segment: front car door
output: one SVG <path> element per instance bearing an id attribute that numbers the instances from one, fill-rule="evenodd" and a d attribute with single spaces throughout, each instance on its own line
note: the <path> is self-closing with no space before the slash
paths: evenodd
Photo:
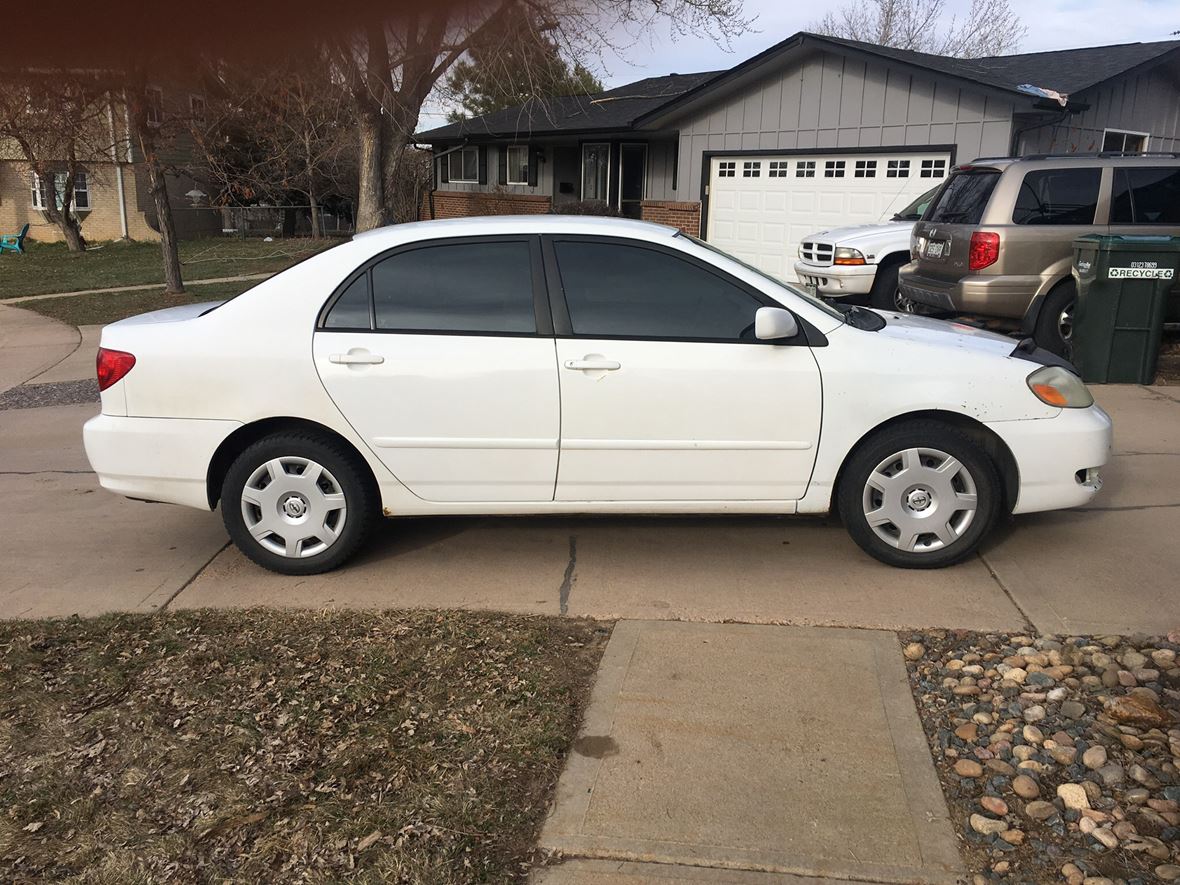
<path id="1" fill-rule="evenodd" d="M 788 344 L 757 341 L 753 332 L 756 309 L 776 303 L 700 260 L 675 249 L 638 240 L 557 236 L 545 239 L 547 270 L 557 343 L 562 411 L 561 452 L 556 495 L 558 501 L 702 501 L 797 500 L 806 492 L 818 446 L 822 403 L 819 370 L 810 349 L 801 338 Z"/>
<path id="2" fill-rule="evenodd" d="M 312 343 L 316 365 L 327 391 L 352 426 L 396 477 L 417 496 L 435 502 L 552 501 L 558 458 L 559 408 L 554 342 L 544 286 L 539 239 L 528 236 L 468 238 L 416 243 L 375 258 L 352 275 L 325 308 Z"/>

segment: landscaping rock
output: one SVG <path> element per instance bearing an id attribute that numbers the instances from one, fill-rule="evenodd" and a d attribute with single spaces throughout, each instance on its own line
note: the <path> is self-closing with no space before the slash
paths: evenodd
<path id="1" fill-rule="evenodd" d="M 1073 783 L 1066 783 L 1057 787 L 1057 795 L 1064 803 L 1066 808 L 1072 810 L 1078 810 L 1091 807 L 1086 792 L 1082 785 Z"/>
<path id="2" fill-rule="evenodd" d="M 1039 788 L 1035 780 L 1027 775 L 1022 774 L 1014 778 L 1011 785 L 1014 792 L 1020 797 L 1027 800 L 1039 797 Z"/>
<path id="3" fill-rule="evenodd" d="M 994 835 L 1003 832 L 1009 828 L 1009 824 L 1005 821 L 992 819 L 979 814 L 971 814 L 969 821 L 971 828 L 978 833 L 985 835 Z"/>

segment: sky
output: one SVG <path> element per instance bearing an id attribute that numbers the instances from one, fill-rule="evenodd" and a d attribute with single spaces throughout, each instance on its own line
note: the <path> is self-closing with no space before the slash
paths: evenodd
<path id="1" fill-rule="evenodd" d="M 650 76 L 727 69 L 799 31 L 806 30 L 829 9 L 841 8 L 842 2 L 800 2 L 796 0 L 744 0 L 745 15 L 756 18 L 751 31 L 733 41 L 729 48 L 703 36 L 672 38 L 667 29 L 652 29 L 651 36 L 629 47 L 625 58 L 605 57 L 596 73 L 609 88 Z M 1011 0 L 1011 5 L 1029 30 L 1018 51 L 1029 52 L 1110 44 L 1178 39 L 1169 33 L 1180 30 L 1180 4 L 1170 0 Z M 445 112 L 436 106 L 424 112 L 420 128 L 445 123 Z M 948 13 L 963 12 L 969 5 L 969 0 L 947 0 Z"/>

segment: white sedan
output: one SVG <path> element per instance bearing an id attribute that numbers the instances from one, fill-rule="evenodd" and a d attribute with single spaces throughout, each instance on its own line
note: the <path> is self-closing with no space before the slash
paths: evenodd
<path id="1" fill-rule="evenodd" d="M 357 551 L 381 515 L 595 513 L 840 513 L 853 539 L 871 556 L 898 567 L 941 567 L 969 557 L 1000 515 L 1079 506 L 1095 495 L 1111 447 L 1111 420 L 1065 363 L 1028 345 L 961 325 L 861 308 L 838 311 L 672 228 L 623 220 L 549 216 L 484 218 L 409 224 L 371 231 L 313 257 L 227 302 L 176 307 L 118 322 L 104 328 L 97 366 L 103 409 L 84 428 L 86 452 L 104 488 L 134 498 L 220 510 L 231 539 L 256 563 L 287 574 L 309 574 L 337 567 Z"/>

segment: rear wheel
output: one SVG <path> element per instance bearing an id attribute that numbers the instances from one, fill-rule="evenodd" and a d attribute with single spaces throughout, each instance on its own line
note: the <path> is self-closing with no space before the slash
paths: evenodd
<path id="1" fill-rule="evenodd" d="M 971 555 L 993 524 L 1001 506 L 1000 478 L 990 459 L 971 439 L 950 427 L 933 421 L 917 421 L 885 430 L 870 439 L 853 454 L 843 473 L 837 494 L 839 510 L 851 537 L 870 555 L 890 565 L 911 568 L 935 568 L 954 564 Z"/>
<path id="2" fill-rule="evenodd" d="M 1034 336 L 1037 345 L 1063 357 L 1069 358 L 1071 354 L 1074 316 L 1077 300 L 1076 285 L 1071 281 L 1066 281 L 1054 288 L 1046 297 L 1037 318 Z"/>
<path id="3" fill-rule="evenodd" d="M 327 571 L 341 565 L 361 547 L 375 521 L 376 499 L 354 454 L 330 439 L 304 433 L 282 433 L 262 439 L 246 449 L 232 464 L 224 481 L 221 498 L 223 521 L 233 542 L 246 556 L 263 567 L 285 574 L 306 575 Z"/>
<path id="4" fill-rule="evenodd" d="M 894 262 L 879 267 L 875 276 L 869 297 L 870 306 L 877 309 L 909 313 L 914 313 L 916 305 L 913 301 L 902 294 L 899 285 L 899 271 L 902 264 Z"/>

